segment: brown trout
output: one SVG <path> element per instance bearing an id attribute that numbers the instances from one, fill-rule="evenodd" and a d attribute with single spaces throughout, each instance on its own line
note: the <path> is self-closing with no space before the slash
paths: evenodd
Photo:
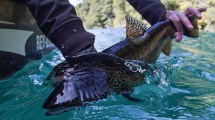
<path id="1" fill-rule="evenodd" d="M 144 78 L 146 74 L 151 74 L 153 70 L 147 63 L 155 63 L 161 51 L 168 56 L 170 54 L 171 46 L 172 41 L 168 39 L 175 33 L 175 29 L 171 21 L 167 20 L 167 21 L 160 22 L 146 30 L 144 24 L 128 16 L 126 18 L 127 23 L 126 32 L 127 36 L 126 39 L 101 52 L 89 53 L 82 54 L 78 56 L 74 56 L 71 60 L 62 63 L 54 67 L 52 71 L 47 78 L 49 79 L 53 79 L 54 83 L 53 84 L 55 88 L 53 92 L 48 96 L 43 105 L 43 108 L 48 109 L 47 115 L 58 114 L 69 110 L 73 108 L 83 106 L 88 103 L 94 101 L 108 97 L 108 95 L 117 94 L 122 94 L 126 98 L 133 101 L 141 101 L 141 100 L 130 96 L 134 88 L 139 85 L 145 84 L 146 82 Z M 196 20 L 192 18 L 191 20 L 195 27 L 194 31 L 185 31 L 186 36 L 197 37 L 198 35 L 198 30 L 196 26 Z"/>
<path id="2" fill-rule="evenodd" d="M 154 25 L 148 29 L 147 28 L 147 31 L 145 26 L 142 22 L 135 19 L 129 16 L 126 16 L 126 39 L 110 47 L 103 51 L 103 52 L 116 55 L 116 56 L 129 60 L 133 60 L 133 59 L 137 60 L 141 60 L 147 63 L 151 63 L 152 64 L 156 63 L 157 60 L 161 52 L 162 51 L 165 55 L 169 56 L 171 51 L 172 43 L 172 37 L 176 30 L 173 24 L 170 20 L 159 22 Z M 189 37 L 195 38 L 199 36 L 198 27 L 198 19 L 195 17 L 191 17 L 189 18 L 194 27 L 193 31 L 189 31 L 185 26 L 183 26 L 184 34 L 185 35 Z"/>

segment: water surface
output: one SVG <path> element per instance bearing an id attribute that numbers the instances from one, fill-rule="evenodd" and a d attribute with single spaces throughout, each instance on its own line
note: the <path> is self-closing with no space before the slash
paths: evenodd
<path id="1" fill-rule="evenodd" d="M 120 95 L 114 95 L 107 98 L 91 104 L 78 110 L 74 110 L 58 115 L 48 117 L 43 114 L 47 111 L 41 107 L 46 98 L 53 89 L 49 86 L 43 84 L 46 77 L 54 66 L 63 61 L 60 51 L 56 50 L 44 56 L 41 60 L 29 62 L 25 67 L 12 76 L 4 80 L 0 81 L 0 116 L 1 120 L 25 120 L 29 119 L 33 120 L 50 119 L 54 120 L 59 119 L 73 120 L 88 119 L 92 120 L 97 119 L 107 119 L 111 120 L 126 119 L 136 120 L 141 119 L 160 119 L 166 120 L 173 119 L 194 119 L 192 120 L 201 119 L 215 119 L 215 42 L 215 33 L 210 33 L 202 32 L 199 39 L 186 38 L 186 36 L 181 43 L 174 42 L 174 46 L 170 57 L 168 57 L 161 55 L 157 64 L 159 66 L 166 66 L 170 64 L 172 66 L 170 72 L 172 72 L 171 76 L 163 77 L 163 83 L 159 85 L 151 84 L 142 85 L 137 87 L 132 95 L 143 100 L 144 101 L 138 103 L 129 101 Z M 90 30 L 97 35 L 95 46 L 100 51 L 123 39 L 124 37 L 124 29 L 105 29 L 101 30 Z M 169 74 L 171 74 L 164 70 L 164 76 Z"/>

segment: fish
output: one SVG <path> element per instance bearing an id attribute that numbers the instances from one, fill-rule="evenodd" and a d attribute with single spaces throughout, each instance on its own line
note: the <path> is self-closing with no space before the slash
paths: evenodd
<path id="1" fill-rule="evenodd" d="M 173 39 L 173 35 L 176 31 L 176 30 L 173 23 L 169 20 L 159 22 L 152 26 L 148 29 L 146 30 L 145 24 L 141 22 L 132 17 L 127 15 L 125 18 L 126 18 L 126 36 L 125 40 L 121 41 L 110 47 L 104 50 L 103 52 L 116 55 L 116 56 L 129 60 L 135 59 L 144 61 L 146 63 L 155 64 L 161 52 L 168 56 L 171 54 L 172 43 Z M 197 17 L 191 16 L 193 17 L 189 17 L 189 19 L 194 27 L 193 31 L 188 30 L 183 24 L 183 27 L 184 35 L 190 37 L 195 38 L 199 37 L 198 21 Z"/>
<path id="2" fill-rule="evenodd" d="M 54 115 L 58 114 L 77 108 L 84 106 L 91 103 L 95 101 L 101 100 L 109 96 L 114 94 L 116 95 L 120 94 L 124 97 L 132 101 L 139 102 L 142 100 L 131 96 L 131 95 L 135 87 L 141 85 L 146 84 L 145 75 L 149 75 L 153 76 L 153 70 L 157 67 L 152 67 L 151 64 L 154 64 L 157 60 L 162 51 L 165 55 L 170 55 L 172 43 L 170 39 L 176 30 L 175 29 L 173 23 L 169 20 L 159 22 L 148 29 L 146 29 L 145 25 L 141 22 L 129 16 L 126 16 L 126 36 L 125 40 L 121 41 L 110 47 L 106 49 L 101 52 L 93 52 L 85 53 L 74 56 L 70 59 L 61 63 L 54 67 L 48 76 L 47 80 L 52 82 L 54 89 L 43 103 L 43 108 L 48 110 L 45 115 Z M 198 30 L 196 27 L 196 22 L 197 22 L 195 18 L 189 18 L 193 24 L 195 29 L 192 31 L 185 31 L 185 35 L 192 37 L 198 37 Z"/>
<path id="3" fill-rule="evenodd" d="M 142 84 L 146 84 L 144 78 L 144 72 L 150 72 L 150 65 L 144 63 L 144 62 L 136 60 L 131 60 L 133 61 L 123 59 L 114 55 L 106 53 L 89 53 L 74 57 L 71 63 L 64 62 L 54 67 L 53 71 L 49 74 L 48 79 L 52 79 L 54 77 L 56 81 L 53 82 L 55 87 L 54 91 L 50 94 L 43 104 L 43 108 L 48 109 L 47 115 L 52 115 L 59 114 L 66 111 L 79 106 L 84 106 L 90 102 L 100 100 L 106 98 L 110 95 L 117 94 L 121 94 L 128 99 L 132 101 L 140 101 L 139 99 L 129 96 L 132 92 L 134 87 Z"/>

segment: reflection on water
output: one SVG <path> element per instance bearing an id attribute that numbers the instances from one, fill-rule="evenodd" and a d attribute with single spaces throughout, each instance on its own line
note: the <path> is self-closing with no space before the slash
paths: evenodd
<path id="1" fill-rule="evenodd" d="M 162 72 L 157 75 L 162 76 L 154 78 L 161 80 L 163 80 L 161 86 L 154 84 L 148 84 L 136 87 L 136 88 L 132 96 L 142 99 L 144 102 L 131 102 L 119 95 L 115 95 L 97 102 L 91 104 L 78 110 L 74 110 L 55 116 L 48 117 L 44 116 L 45 110 L 41 107 L 43 102 L 52 90 L 51 87 L 43 84 L 46 77 L 54 66 L 62 61 L 62 57 L 57 50 L 45 56 L 42 60 L 29 62 L 25 67 L 14 75 L 0 82 L 0 117 L 6 120 L 18 119 L 67 119 L 71 120 L 88 119 L 108 119 L 112 120 L 121 119 L 166 119 L 214 119 L 215 115 L 215 61 L 215 40 L 214 42 L 215 34 L 213 33 L 201 33 L 200 38 L 196 39 L 185 38 L 182 43 L 175 43 L 170 57 L 161 56 L 157 64 Z M 115 40 L 121 40 L 124 33 L 121 29 L 107 29 L 102 30 L 92 30 L 97 35 L 96 44 L 96 48 L 100 50 L 104 49 L 112 44 L 118 42 Z M 149 80 L 155 80 L 155 79 L 149 78 Z M 117 36 L 114 35 L 118 32 Z"/>

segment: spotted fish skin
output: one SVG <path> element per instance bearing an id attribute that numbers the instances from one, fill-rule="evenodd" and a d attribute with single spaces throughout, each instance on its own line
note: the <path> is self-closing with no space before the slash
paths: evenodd
<path id="1" fill-rule="evenodd" d="M 122 58 L 130 60 L 135 59 L 145 61 L 143 62 L 148 63 L 154 64 L 157 60 L 161 52 L 162 52 L 166 55 L 170 55 L 172 44 L 172 37 L 176 30 L 173 24 L 170 20 L 162 21 L 157 23 L 146 30 L 146 28 L 143 23 L 129 16 L 126 16 L 126 36 L 125 40 L 121 41 L 118 43 L 110 47 L 103 51 L 103 52 L 116 55 Z M 198 29 L 198 19 L 195 17 L 189 17 L 190 20 L 194 27 L 194 30 L 190 31 L 185 27 L 183 26 L 184 31 L 184 35 L 195 38 L 199 36 Z"/>
<path id="2" fill-rule="evenodd" d="M 90 102 L 99 100 L 108 97 L 108 95 L 117 94 L 124 94 L 126 95 L 132 93 L 134 87 L 140 85 L 145 84 L 144 76 L 141 72 L 137 71 L 131 70 L 131 67 L 128 67 L 128 63 L 135 63 L 134 61 L 129 61 L 110 54 L 103 53 L 96 52 L 98 53 L 89 53 L 80 55 L 73 58 L 70 63 L 64 62 L 54 67 L 53 71 L 49 74 L 48 79 L 55 79 L 55 89 L 49 96 L 43 104 L 43 108 L 50 110 L 45 115 L 52 115 L 61 113 L 66 111 L 77 106 L 83 106 Z M 136 63 L 140 67 L 145 70 L 150 70 L 150 66 L 141 62 L 136 62 Z"/>

